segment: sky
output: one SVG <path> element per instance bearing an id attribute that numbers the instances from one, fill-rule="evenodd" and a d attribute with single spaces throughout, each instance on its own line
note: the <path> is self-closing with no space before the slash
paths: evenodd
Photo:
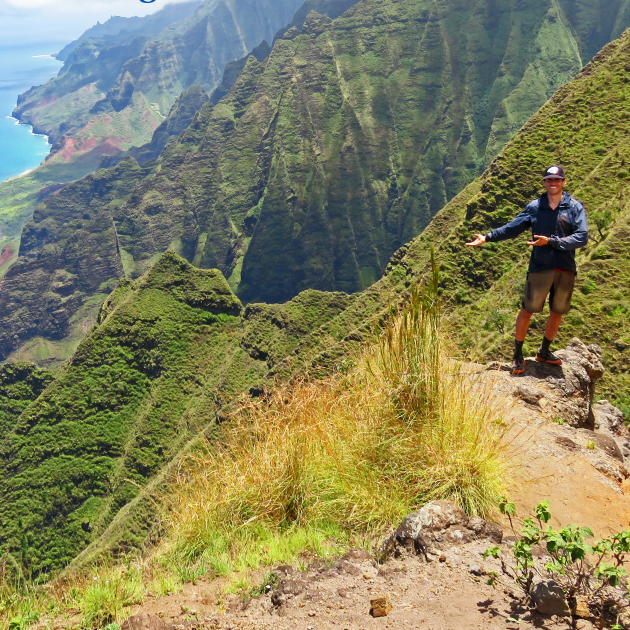
<path id="1" fill-rule="evenodd" d="M 98 21 L 103 22 L 113 15 L 125 16 L 146 15 L 164 7 L 167 0 L 156 0 L 151 3 L 144 3 L 139 0 L 0 0 L 0 46 L 9 46 L 35 42 L 49 43 L 58 42 L 68 43 L 79 37 L 86 29 L 92 26 Z M 185 0 L 168 0 L 170 3 Z M 44 52 L 56 52 L 56 49 Z"/>

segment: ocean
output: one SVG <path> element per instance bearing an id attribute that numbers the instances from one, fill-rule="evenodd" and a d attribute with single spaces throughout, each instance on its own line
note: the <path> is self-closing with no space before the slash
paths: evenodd
<path id="1" fill-rule="evenodd" d="M 11 46 L 0 46 L 0 182 L 37 167 L 50 151 L 46 137 L 33 135 L 30 126 L 18 125 L 10 116 L 17 102 L 18 95 L 33 86 L 41 84 L 57 74 L 62 64 L 49 55 L 61 49 L 68 42 L 45 42 L 16 44 Z"/>

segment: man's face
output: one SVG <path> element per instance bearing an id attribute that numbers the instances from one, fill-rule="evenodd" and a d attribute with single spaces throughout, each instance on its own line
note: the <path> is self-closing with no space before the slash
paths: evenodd
<path id="1" fill-rule="evenodd" d="M 551 195 L 555 195 L 562 192 L 564 187 L 566 183 L 566 179 L 550 177 L 543 180 L 545 188 Z"/>

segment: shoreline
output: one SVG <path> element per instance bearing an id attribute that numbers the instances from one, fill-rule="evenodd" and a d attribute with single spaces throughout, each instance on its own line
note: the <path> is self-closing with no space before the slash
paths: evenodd
<path id="1" fill-rule="evenodd" d="M 49 140 L 49 135 L 41 133 L 38 133 L 34 132 L 34 127 L 28 123 L 24 122 L 23 122 L 19 119 L 12 116 L 13 115 L 9 115 L 5 117 L 16 121 L 15 123 L 16 125 L 27 126 L 31 127 L 31 132 L 30 132 L 32 136 L 41 137 L 43 137 Z M 50 145 L 50 142 L 47 143 Z"/>
<path id="2" fill-rule="evenodd" d="M 2 58 L 11 66 L 6 75 L 14 80 L 15 85 L 7 92 L 3 92 L 0 111 L 8 112 L 2 118 L 12 119 L 13 124 L 28 127 L 30 137 L 38 140 L 31 140 L 21 131 L 16 130 L 13 126 L 9 127 L 9 120 L 5 123 L 0 119 L 1 125 L 5 125 L 1 145 L 5 151 L 2 162 L 0 184 L 21 178 L 39 168 L 50 154 L 52 146 L 49 134 L 36 131 L 32 125 L 13 115 L 14 111 L 17 106 L 18 95 L 37 85 L 41 85 L 58 74 L 61 64 L 52 53 L 41 54 L 47 47 L 50 51 L 57 43 L 36 43 L 30 44 L 23 49 L 13 51 L 11 46 L 6 49 L 0 47 L 3 53 Z"/>

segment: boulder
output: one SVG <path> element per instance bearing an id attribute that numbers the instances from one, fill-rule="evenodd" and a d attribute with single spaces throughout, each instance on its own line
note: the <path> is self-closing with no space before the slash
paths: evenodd
<path id="1" fill-rule="evenodd" d="M 623 412 L 619 409 L 611 404 L 606 400 L 600 400 L 592 406 L 595 420 L 595 429 L 602 433 L 613 436 L 624 435 L 628 432 L 625 426 Z"/>
<path id="2" fill-rule="evenodd" d="M 139 614 L 128 618 L 121 626 L 121 630 L 174 630 L 174 625 L 165 621 L 159 617 L 145 614 Z"/>
<path id="3" fill-rule="evenodd" d="M 549 615 L 570 616 L 571 612 L 565 596 L 564 592 L 559 584 L 553 580 L 546 580 L 535 583 L 530 594 L 532 600 L 538 612 Z"/>
<path id="4" fill-rule="evenodd" d="M 290 600 L 307 590 L 308 584 L 306 580 L 297 578 L 290 578 L 281 581 L 280 585 L 273 591 L 271 598 L 271 602 L 274 607 L 279 608 L 285 605 Z"/>
<path id="5" fill-rule="evenodd" d="M 463 510 L 450 501 L 432 501 L 419 510 L 407 516 L 385 541 L 380 546 L 378 556 L 381 561 L 393 556 L 398 557 L 405 555 L 420 555 L 429 561 L 429 554 L 440 555 L 435 553 L 443 548 L 462 544 L 479 539 L 488 539 L 496 543 L 501 543 L 503 533 L 500 527 L 489 523 L 479 518 L 470 519 Z"/>
<path id="6" fill-rule="evenodd" d="M 527 360 L 524 374 L 511 380 L 509 390 L 513 396 L 530 406 L 542 408 L 549 417 L 556 418 L 573 427 L 585 427 L 593 429 L 595 424 L 593 401 L 596 380 L 603 375 L 604 369 L 601 357 L 601 348 L 597 345 L 587 345 L 577 338 L 573 338 L 565 348 L 554 352 L 563 362 L 560 367 L 534 361 L 532 357 Z M 495 363 L 487 364 L 486 369 L 506 368 Z"/>
<path id="7" fill-rule="evenodd" d="M 611 404 L 606 400 L 600 400 L 593 405 L 594 423 L 594 427 L 598 434 L 597 445 L 609 454 L 623 462 L 626 458 L 630 457 L 630 432 L 625 424 L 623 412 L 619 409 Z M 616 446 L 612 445 L 611 440 L 615 440 Z"/>

